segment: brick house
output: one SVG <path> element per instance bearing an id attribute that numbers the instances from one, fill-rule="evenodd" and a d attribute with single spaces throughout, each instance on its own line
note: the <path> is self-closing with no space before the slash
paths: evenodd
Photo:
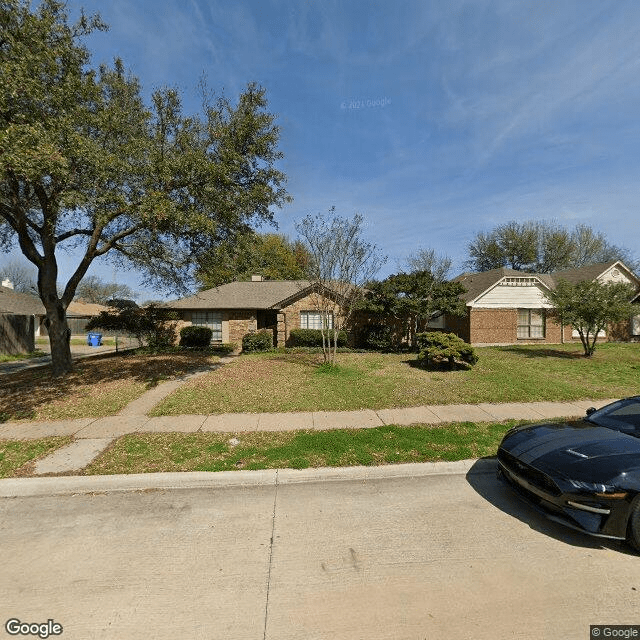
<path id="1" fill-rule="evenodd" d="M 253 276 L 251 281 L 228 283 L 215 288 L 203 291 L 191 296 L 167 303 L 163 306 L 178 311 L 180 318 L 178 329 L 183 326 L 194 325 L 208 326 L 213 332 L 212 341 L 219 343 L 235 343 L 240 345 L 245 334 L 265 329 L 273 331 L 275 346 L 284 346 L 289 339 L 291 330 L 297 328 L 321 329 L 322 315 L 318 309 L 326 310 L 326 318 L 329 329 L 333 327 L 334 319 L 340 312 L 340 306 L 329 291 L 319 292 L 311 282 L 302 280 L 294 281 L 265 280 L 260 276 Z"/>
<path id="2" fill-rule="evenodd" d="M 586 280 L 598 280 L 602 282 L 618 282 L 632 284 L 636 291 L 634 302 L 640 303 L 640 279 L 619 260 L 548 274 L 527 273 L 506 268 L 500 268 L 478 273 L 465 273 L 453 279 L 466 287 L 467 291 L 463 296 L 467 309 L 466 317 L 442 317 L 438 327 L 455 333 L 468 342 L 475 345 L 491 345 L 533 343 L 564 343 L 579 339 L 577 333 L 569 326 L 562 327 L 547 314 L 551 306 L 544 296 L 544 292 L 555 288 L 557 282 L 564 280 L 575 284 Z M 618 326 L 608 328 L 608 334 L 599 339 L 640 341 L 640 306 L 639 314 Z"/>

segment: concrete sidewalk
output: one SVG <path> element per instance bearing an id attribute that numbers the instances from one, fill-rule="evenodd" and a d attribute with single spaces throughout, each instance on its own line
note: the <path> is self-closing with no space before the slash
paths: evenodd
<path id="1" fill-rule="evenodd" d="M 405 425 L 424 423 L 433 425 L 450 422 L 491 422 L 515 419 L 536 421 L 554 418 L 566 418 L 582 416 L 589 407 L 601 407 L 613 401 L 609 399 L 595 401 L 511 403 L 497 404 L 482 403 L 478 404 L 438 405 L 391 409 L 324 412 L 219 414 L 211 415 L 189 415 L 150 417 L 146 415 L 122 415 L 99 418 L 86 418 L 49 422 L 20 422 L 0 424 L 0 439 L 35 439 L 50 436 L 73 436 L 78 439 L 114 438 L 131 433 L 156 432 L 223 432 L 317 430 L 353 428 L 369 428 L 392 424 Z"/>
<path id="2" fill-rule="evenodd" d="M 196 415 L 150 417 L 141 413 L 152 405 L 158 398 L 150 398 L 134 406 L 142 411 L 139 415 L 125 410 L 119 415 L 96 419 L 90 418 L 53 422 L 7 423 L 0 425 L 0 439 L 36 439 L 51 436 L 74 436 L 74 441 L 35 463 L 34 471 L 35 475 L 67 473 L 81 470 L 102 453 L 117 438 L 130 433 L 209 432 L 235 433 L 257 431 L 323 430 L 353 428 L 369 428 L 387 425 L 407 425 L 421 423 L 434 425 L 452 422 L 492 422 L 513 419 L 537 421 L 556 418 L 572 418 L 584 415 L 587 408 L 604 406 L 612 400 L 593 401 L 516 403 L 494 404 L 483 403 L 476 405 L 464 404 L 373 410 L 327 412 Z M 170 385 L 180 381 L 171 381 Z"/>

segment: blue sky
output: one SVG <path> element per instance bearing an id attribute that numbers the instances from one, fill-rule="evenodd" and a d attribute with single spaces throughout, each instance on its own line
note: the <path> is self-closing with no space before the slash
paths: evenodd
<path id="1" fill-rule="evenodd" d="M 640 175 L 640 3 L 629 0 L 517 0 L 398 0 L 374 3 L 356 0 L 86 0 L 68 3 L 73 17 L 82 5 L 89 14 L 99 11 L 111 31 L 94 35 L 87 41 L 97 64 L 119 56 L 142 83 L 146 95 L 161 85 L 178 87 L 189 110 L 198 110 L 197 82 L 204 73 L 210 88 L 236 97 L 251 80 L 265 87 L 271 112 L 278 114 L 284 170 L 293 202 L 275 214 L 281 231 L 295 237 L 294 222 L 308 213 L 326 212 L 332 205 L 345 217 L 360 212 L 367 221 L 366 234 L 390 258 L 381 276 L 398 270 L 409 253 L 427 247 L 454 258 L 454 272 L 462 271 L 468 243 L 476 233 L 510 220 L 545 219 L 571 227 L 582 221 L 605 233 L 611 242 L 640 253 L 639 181 Z M 142 292 L 136 273 L 115 273 L 115 277 Z M 113 268 L 98 264 L 93 271 L 111 281 Z"/>

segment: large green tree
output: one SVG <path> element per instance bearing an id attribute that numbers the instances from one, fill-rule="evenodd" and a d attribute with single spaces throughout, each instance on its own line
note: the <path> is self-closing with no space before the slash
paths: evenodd
<path id="1" fill-rule="evenodd" d="M 285 176 L 274 167 L 281 154 L 277 149 L 279 133 L 274 116 L 267 112 L 264 90 L 250 84 L 235 103 L 203 93 L 203 108 L 199 115 L 185 115 L 178 92 L 169 89 L 156 91 L 149 106 L 144 103 L 138 80 L 126 72 L 121 61 L 94 69 L 83 37 L 105 27 L 99 18 L 82 16 L 76 24 L 70 24 L 63 1 L 45 0 L 34 10 L 27 0 L 0 0 L 0 240 L 5 248 L 17 242 L 26 258 L 36 266 L 38 291 L 47 313 L 54 375 L 62 375 L 72 368 L 65 311 L 93 260 L 106 255 L 120 257 L 126 264 L 144 269 L 152 282 L 174 283 L 190 274 L 189 267 L 200 252 L 247 232 L 255 222 L 272 221 L 272 207 L 286 202 Z M 59 249 L 69 249 L 78 259 L 76 268 L 57 293 Z"/>
<path id="2" fill-rule="evenodd" d="M 557 318 L 562 325 L 571 325 L 579 334 L 586 357 L 591 357 L 595 351 L 597 339 L 600 332 L 606 329 L 609 324 L 629 320 L 637 311 L 637 306 L 630 303 L 635 291 L 631 285 L 616 283 L 603 283 L 597 280 L 581 282 L 574 284 L 561 280 L 555 289 L 544 294 L 554 307 L 548 313 Z"/>
<path id="3" fill-rule="evenodd" d="M 437 312 L 457 316 L 465 315 L 466 307 L 460 295 L 466 291 L 461 283 L 438 280 L 429 270 L 411 272 L 394 274 L 379 282 L 373 282 L 368 285 L 366 293 L 359 307 L 363 312 L 379 316 L 387 326 L 393 324 L 399 328 L 391 338 L 396 348 L 405 342 L 415 347 L 417 333 L 425 331 L 430 320 Z M 388 323 L 391 318 L 394 323 Z"/>
<path id="4" fill-rule="evenodd" d="M 291 241 L 285 235 L 274 233 L 251 233 L 232 241 L 224 242 L 199 258 L 196 276 L 203 288 L 210 288 L 234 281 L 250 280 L 252 275 L 260 275 L 270 280 L 297 280 L 305 278 L 310 262 L 310 252 L 300 240 Z"/>
<path id="5" fill-rule="evenodd" d="M 485 271 L 496 268 L 505 267 L 530 272 L 547 273 L 614 260 L 621 260 L 634 270 L 639 265 L 629 250 L 610 243 L 603 233 L 594 231 L 589 225 L 579 224 L 571 231 L 553 222 L 541 221 L 512 221 L 496 227 L 488 232 L 478 232 L 468 246 L 469 259 L 466 265 L 475 271 Z"/>

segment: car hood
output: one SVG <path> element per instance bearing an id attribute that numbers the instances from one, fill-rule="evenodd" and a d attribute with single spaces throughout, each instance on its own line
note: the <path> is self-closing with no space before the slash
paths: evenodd
<path id="1" fill-rule="evenodd" d="M 574 424 L 540 424 L 516 428 L 506 435 L 501 445 L 503 449 L 523 462 L 549 472 L 575 478 L 581 477 L 584 473 L 596 475 L 600 478 L 611 477 L 620 473 L 640 466 L 640 439 L 621 432 L 582 421 Z"/>

